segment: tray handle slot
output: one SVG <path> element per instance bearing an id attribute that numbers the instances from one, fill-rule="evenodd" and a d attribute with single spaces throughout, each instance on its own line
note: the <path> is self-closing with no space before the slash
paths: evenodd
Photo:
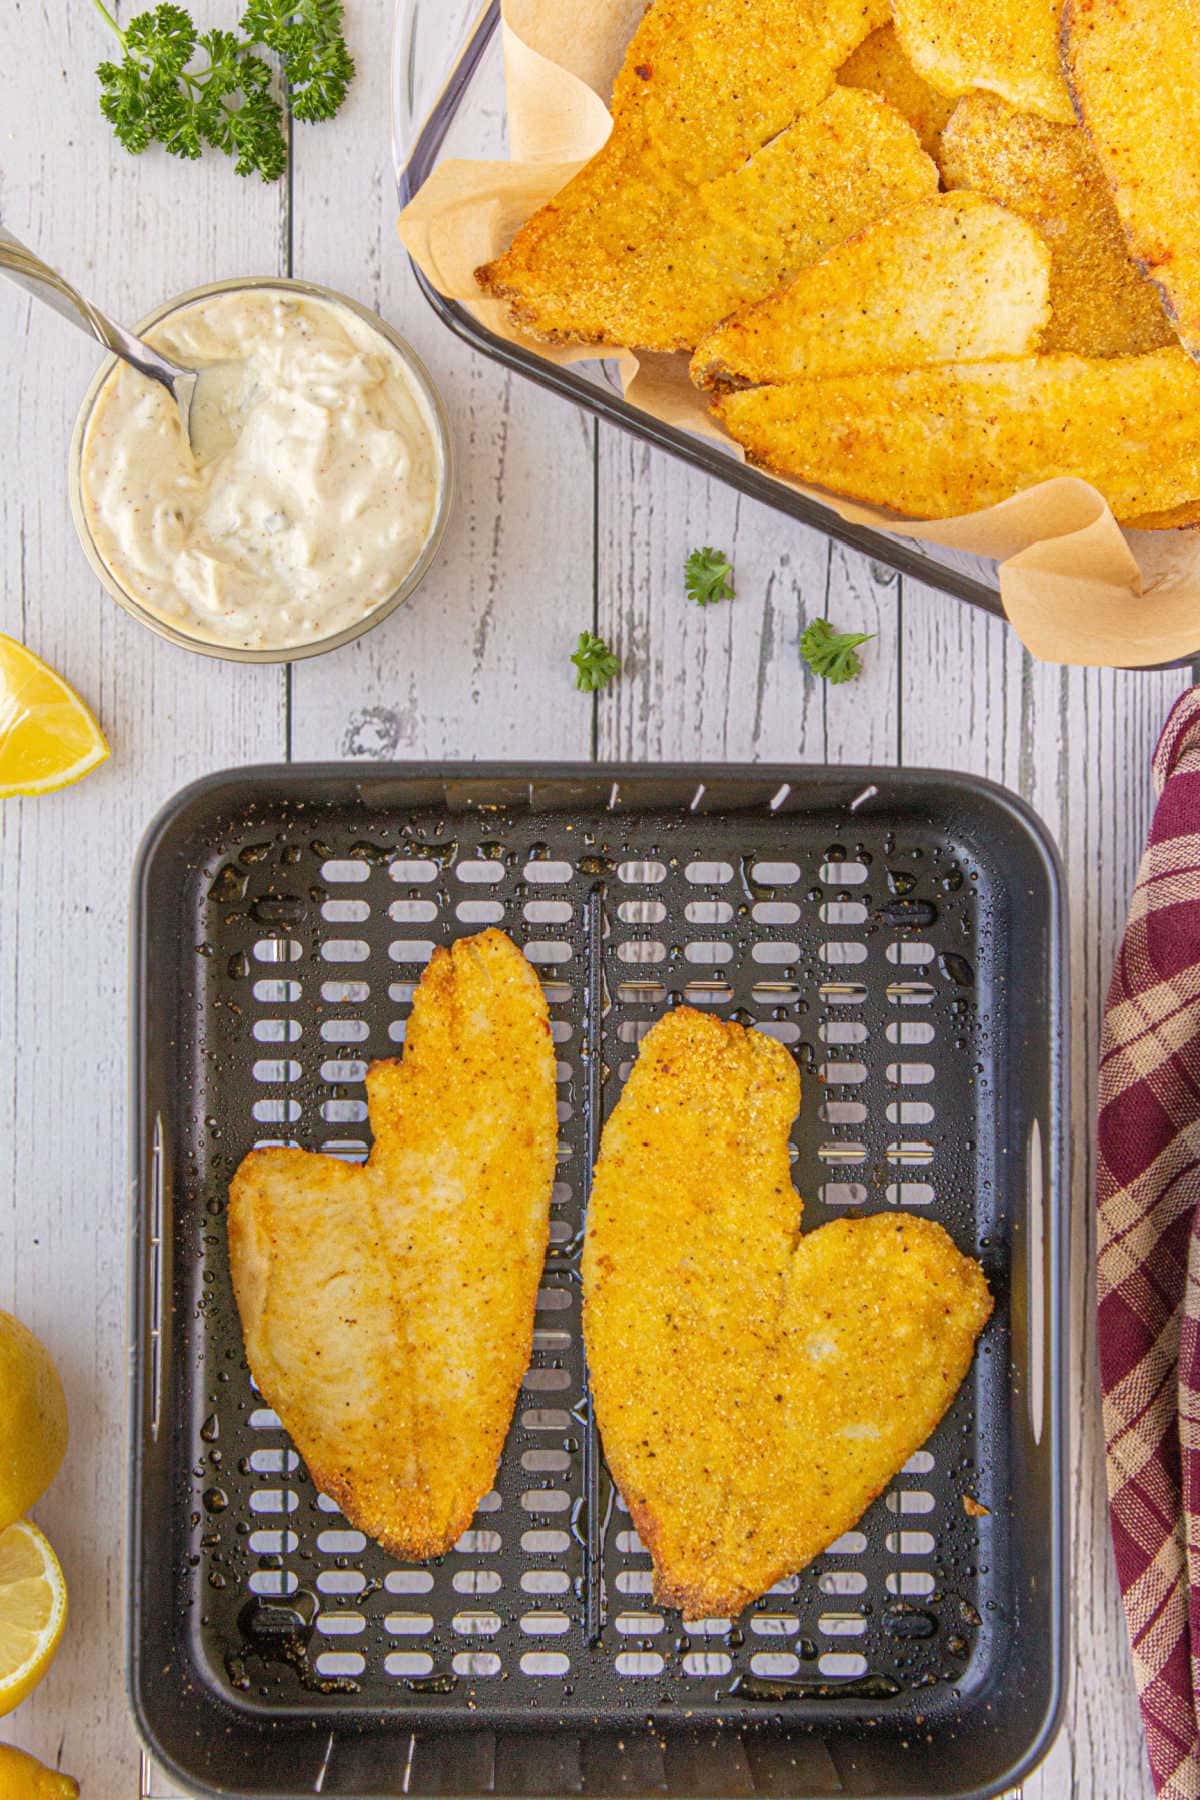
<path id="1" fill-rule="evenodd" d="M 409 1740 L 397 1793 L 453 1797 L 457 1800 L 496 1792 L 497 1738 L 492 1730 L 449 1733 L 415 1732 Z M 361 1741 L 360 1755 L 364 1766 L 360 1788 L 348 1784 L 336 1790 L 351 1796 L 367 1786 L 368 1771 L 372 1786 L 377 1786 L 378 1745 L 368 1736 Z"/>
<path id="2" fill-rule="evenodd" d="M 1030 1426 L 1035 1444 L 1041 1444 L 1045 1423 L 1045 1402 L 1050 1322 L 1048 1305 L 1050 1244 L 1046 1224 L 1045 1183 L 1045 1161 L 1040 1121 L 1035 1117 L 1030 1126 L 1027 1141 L 1027 1311 L 1028 1357 L 1027 1402 Z"/>
<path id="3" fill-rule="evenodd" d="M 162 1117 L 156 1113 L 148 1160 L 148 1199 L 149 1207 L 146 1272 L 146 1366 L 149 1373 L 147 1400 L 149 1426 L 152 1442 L 157 1443 L 160 1429 L 163 1370 L 162 1345 L 163 1289 L 163 1256 L 166 1170 L 167 1164 Z"/>
<path id="4" fill-rule="evenodd" d="M 357 1731 L 336 1728 L 325 1733 L 314 1732 L 310 1747 L 301 1754 L 305 1766 L 294 1769 L 288 1791 L 348 1799 L 369 1793 L 373 1796 L 457 1796 L 457 1800 L 506 1792 L 497 1777 L 496 1736 L 490 1731 L 445 1734 L 434 1731 L 398 1731 L 385 1741 Z"/>

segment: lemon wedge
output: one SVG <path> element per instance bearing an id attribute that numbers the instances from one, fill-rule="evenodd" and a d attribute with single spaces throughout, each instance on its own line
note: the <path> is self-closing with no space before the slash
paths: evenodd
<path id="1" fill-rule="evenodd" d="M 47 793 L 73 784 L 108 756 L 108 745 L 91 711 L 55 672 L 17 641 L 0 634 L 0 798 Z"/>
<path id="2" fill-rule="evenodd" d="M 77 1800 L 80 1792 L 78 1784 L 74 1779 L 46 1767 L 30 1755 L 11 1746 L 0 1744 L 0 1800 Z"/>
<path id="3" fill-rule="evenodd" d="M 23 1519 L 0 1534 L 0 1716 L 11 1712 L 43 1678 L 56 1652 L 66 1619 L 67 1601 L 65 1581 L 55 1553 L 40 1529 Z"/>

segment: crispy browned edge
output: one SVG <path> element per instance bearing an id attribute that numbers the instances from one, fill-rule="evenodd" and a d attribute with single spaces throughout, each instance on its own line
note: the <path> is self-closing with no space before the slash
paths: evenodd
<path id="1" fill-rule="evenodd" d="M 1200 341 L 1189 343 L 1183 334 L 1182 323 L 1171 296 L 1155 272 L 1155 267 L 1140 256 L 1125 226 L 1117 200 L 1117 187 L 1109 178 L 1105 159 L 1097 156 L 1096 160 L 1114 202 L 1118 218 L 1124 231 L 1131 260 L 1159 294 L 1164 312 L 1182 347 L 1193 360 L 1200 362 Z M 1076 87 L 1070 40 L 1071 22 L 1075 9 L 1073 0 L 1066 0 L 1060 23 L 1060 65 L 1067 90 L 1078 122 L 1091 143 L 1092 135 L 1088 126 L 1082 101 Z M 1146 524 L 1142 521 L 1127 521 L 1145 529 L 1170 529 L 1176 512 L 1192 512 L 1190 502 L 1188 506 L 1165 513 L 1147 515 L 1148 519 L 1160 520 L 1168 523 Z M 1200 518 L 1200 500 L 1195 505 L 1197 518 Z M 1197 519 L 1190 517 L 1183 523 L 1194 523 Z"/>
<path id="2" fill-rule="evenodd" d="M 771 384 L 755 382 L 741 376 L 719 361 L 713 361 L 700 367 L 693 364 L 690 371 L 691 381 L 703 391 L 725 394 L 747 390 L 754 387 Z"/>
<path id="3" fill-rule="evenodd" d="M 537 324 L 537 313 L 521 290 L 498 278 L 497 272 L 511 252 L 512 244 L 493 260 L 477 267 L 473 273 L 482 292 L 507 304 L 512 320 L 538 341 L 552 345 L 594 345 L 618 350 L 624 347 L 601 333 L 547 329 Z M 597 164 L 611 149 L 611 138 L 596 155 L 572 176 L 565 186 L 531 216 L 517 233 L 517 238 L 537 222 L 542 236 L 549 230 L 551 220 L 560 209 L 559 202 L 577 181 Z"/>
<path id="4" fill-rule="evenodd" d="M 1200 497 L 1175 508 L 1118 521 L 1122 528 L 1152 531 L 1176 529 L 1193 529 L 1200 526 Z M 877 500 L 842 489 L 823 488 L 819 483 L 805 482 L 819 498 L 824 494 L 834 500 L 842 499 L 889 513 L 900 522 L 916 522 L 916 516 L 881 506 Z M 805 479 L 779 467 L 742 445 L 746 463 L 781 481 L 792 483 Z M 769 383 L 742 383 L 716 389 L 718 397 L 723 393 L 743 391 L 752 386 L 771 386 Z M 719 423 L 723 423 L 715 405 L 710 410 Z"/>
<path id="5" fill-rule="evenodd" d="M 1154 531 L 1176 529 L 1193 529 L 1200 525 L 1200 498 L 1174 508 L 1123 521 L 1125 528 Z"/>
<path id="6" fill-rule="evenodd" d="M 536 314 L 518 290 L 495 279 L 493 272 L 503 258 L 498 258 L 494 263 L 482 265 L 475 270 L 475 277 L 481 288 L 489 296 L 505 302 L 509 308 L 512 321 L 540 342 L 554 346 L 583 345 L 619 350 L 625 347 L 599 333 L 579 331 L 568 332 L 541 327 L 536 322 Z"/>

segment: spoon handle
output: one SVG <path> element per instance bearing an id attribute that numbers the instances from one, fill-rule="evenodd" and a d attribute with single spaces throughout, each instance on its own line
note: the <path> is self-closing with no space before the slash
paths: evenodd
<path id="1" fill-rule="evenodd" d="M 0 225 L 0 272 L 93 337 L 103 346 L 173 392 L 175 382 L 184 371 L 134 335 L 107 318 L 62 276 Z"/>

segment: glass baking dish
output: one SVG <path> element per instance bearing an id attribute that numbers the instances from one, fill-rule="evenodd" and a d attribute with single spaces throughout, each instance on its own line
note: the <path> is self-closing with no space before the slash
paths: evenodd
<path id="1" fill-rule="evenodd" d="M 844 522 L 834 511 L 741 462 L 716 443 L 666 425 L 623 400 L 614 364 L 598 359 L 562 368 L 499 338 L 482 326 L 462 303 L 442 297 L 417 270 L 417 278 L 431 306 L 448 327 L 476 350 L 756 499 L 831 536 L 901 572 L 1002 617 L 995 562 L 931 545 L 922 548 L 885 532 Z M 392 53 L 392 136 L 394 165 L 401 204 L 407 204 L 443 157 L 503 159 L 507 154 L 499 0 L 490 0 L 479 13 L 477 0 L 396 0 Z"/>

